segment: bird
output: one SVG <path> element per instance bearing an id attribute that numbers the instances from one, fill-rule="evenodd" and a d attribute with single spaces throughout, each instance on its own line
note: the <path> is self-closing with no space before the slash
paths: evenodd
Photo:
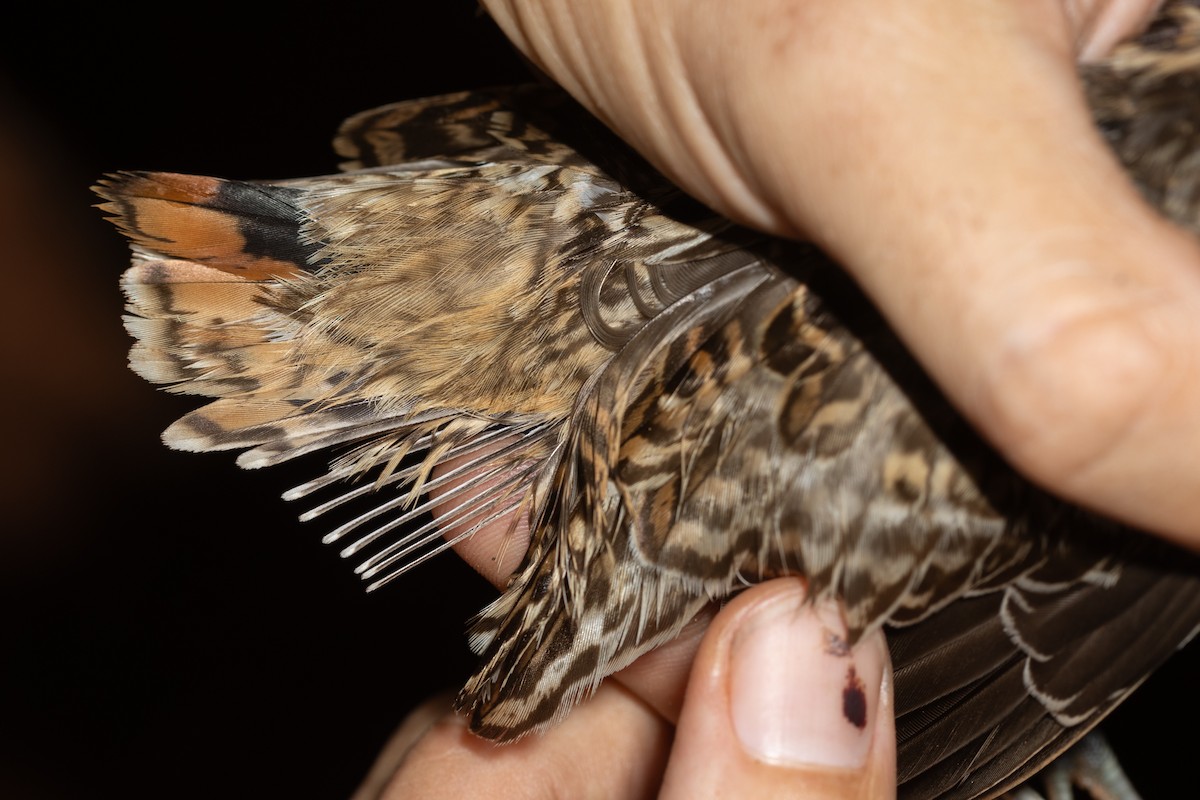
<path id="1" fill-rule="evenodd" d="M 156 172 L 113 172 L 96 184 L 100 207 L 130 241 L 133 263 L 121 277 L 134 372 L 171 392 L 211 398 L 163 432 L 166 445 L 184 451 L 236 450 L 242 468 L 263 468 L 315 453 L 328 454 L 328 471 L 284 494 L 314 504 L 302 519 L 339 518 L 328 534 L 374 591 L 499 519 L 529 523 L 529 547 L 499 597 L 474 620 L 469 639 L 481 662 L 455 701 L 477 735 L 503 744 L 546 730 L 616 671 L 675 636 L 698 612 L 749 584 L 786 574 L 803 576 L 810 599 L 838 602 L 851 641 L 883 627 L 894 665 L 900 796 L 984 798 L 1014 787 L 1079 740 L 1200 629 L 1200 557 L 1055 497 L 1019 475 L 965 422 L 838 263 L 815 246 L 743 228 L 689 198 L 557 87 L 531 83 L 404 101 L 350 117 L 335 137 L 340 173 L 267 182 Z M 1141 37 L 1079 72 L 1096 124 L 1146 198 L 1175 223 L 1200 237 L 1200 1 L 1173 0 Z"/>

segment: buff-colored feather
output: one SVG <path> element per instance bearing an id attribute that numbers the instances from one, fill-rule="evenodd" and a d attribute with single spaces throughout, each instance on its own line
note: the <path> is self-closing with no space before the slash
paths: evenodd
<path id="1" fill-rule="evenodd" d="M 359 115 L 346 122 L 336 142 L 345 174 L 263 184 L 157 173 L 121 173 L 100 183 L 103 207 L 133 242 L 134 263 L 124 277 L 134 370 L 170 390 L 213 398 L 168 428 L 166 443 L 185 450 L 240 449 L 242 466 L 262 467 L 318 450 L 334 451 L 329 472 L 287 494 L 316 504 L 304 518 L 348 512 L 328 535 L 377 587 L 446 547 L 426 515 L 428 490 L 450 487 L 441 524 L 464 535 L 517 510 L 531 522 L 530 550 L 505 591 L 474 625 L 471 642 L 483 660 L 457 701 L 478 734 L 506 742 L 555 723 L 607 676 L 676 634 L 705 604 L 772 575 L 803 574 L 813 596 L 839 599 L 852 637 L 887 625 L 895 666 L 902 795 L 984 797 L 1025 778 L 1097 723 L 1200 626 L 1200 564 L 1149 537 L 1060 502 L 1020 479 L 955 413 L 851 282 L 816 249 L 747 232 L 691 202 L 560 93 L 529 87 L 410 101 Z M 1082 75 L 1098 124 L 1148 198 L 1179 224 L 1200 235 L 1200 3 L 1170 2 L 1148 35 Z M 453 459 L 461 471 L 435 478 L 433 466 Z"/>

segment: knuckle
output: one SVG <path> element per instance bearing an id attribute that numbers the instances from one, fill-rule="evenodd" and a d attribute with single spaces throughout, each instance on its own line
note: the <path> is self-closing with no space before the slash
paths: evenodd
<path id="1" fill-rule="evenodd" d="M 1133 440 L 1164 380 L 1168 359 L 1160 338 L 1153 335 L 1141 307 L 1108 310 L 1012 333 L 981 372 L 985 433 L 1016 468 L 1050 488 L 1073 496 L 1078 490 L 1086 494 L 1090 478 L 1098 471 L 1111 471 Z"/>

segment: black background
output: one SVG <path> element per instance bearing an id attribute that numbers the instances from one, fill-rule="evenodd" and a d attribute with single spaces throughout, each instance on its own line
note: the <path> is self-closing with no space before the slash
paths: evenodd
<path id="1" fill-rule="evenodd" d="M 160 445 L 158 432 L 197 402 L 158 393 L 127 370 L 117 277 L 128 261 L 124 243 L 94 209 L 89 187 L 105 170 L 157 169 L 240 178 L 295 177 L 336 171 L 329 140 L 341 119 L 357 111 L 400 99 L 526 79 L 528 72 L 489 20 L 464 1 L 413 5 L 346 2 L 305 13 L 288 6 L 214 3 L 140 15 L 124 4 L 67 12 L 49 4 L 28 7 L 24 24 L 11 14 L 0 34 L 0 218 L 3 385 L 0 565 L 0 798 L 347 797 L 365 773 L 377 749 L 412 706 L 435 691 L 459 686 L 474 662 L 465 644 L 465 623 L 493 591 L 452 556 L 439 559 L 370 596 L 333 550 L 320 544 L 321 523 L 301 524 L 279 493 L 320 471 L 319 462 L 256 473 L 237 470 L 230 454 L 174 454 Z M 1187 731 L 1196 719 L 1197 646 L 1160 672 L 1113 720 L 1110 731 L 1147 799 L 1194 785 L 1189 774 L 1192 741 L 1172 737 L 1177 722 Z"/>

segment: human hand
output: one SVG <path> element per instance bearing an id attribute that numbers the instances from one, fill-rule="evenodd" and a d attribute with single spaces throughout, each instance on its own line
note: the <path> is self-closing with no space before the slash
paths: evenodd
<path id="1" fill-rule="evenodd" d="M 775 233 L 814 239 L 846 265 L 953 402 L 1020 471 L 1063 497 L 1200 548 L 1200 250 L 1193 239 L 1164 222 L 1137 194 L 1092 126 L 1076 77 L 1077 60 L 1097 57 L 1142 27 L 1158 6 L 1153 0 L 1039 0 L 949 4 L 929 1 L 767 0 L 753 4 L 652 0 L 585 4 L 550 0 L 485 0 L 489 11 L 518 47 L 683 187 L 730 217 Z"/>
<path id="2" fill-rule="evenodd" d="M 503 747 L 471 736 L 463 719 L 450 713 L 449 697 L 438 697 L 417 709 L 399 729 L 354 800 L 381 798 L 451 798 L 493 796 L 503 786 L 503 796 L 528 798 L 635 797 L 684 798 L 725 797 L 876 798 L 894 796 L 896 783 L 894 722 L 888 656 L 882 633 L 869 635 L 848 655 L 833 636 L 841 624 L 837 611 L 803 606 L 803 585 L 796 579 L 782 579 L 747 589 L 714 617 L 696 621 L 677 641 L 641 659 L 623 673 L 603 683 L 594 697 L 549 731 Z"/>
<path id="3" fill-rule="evenodd" d="M 767 231 L 816 240 L 849 268 L 955 403 L 1019 469 L 1062 496 L 1200 547 L 1200 475 L 1195 458 L 1200 430 L 1200 381 L 1193 354 L 1200 351 L 1200 258 L 1195 241 L 1163 222 L 1137 195 L 1093 128 L 1075 78 L 1077 59 L 1095 57 L 1138 28 L 1155 8 L 1154 2 L 993 2 L 962 7 L 925 2 L 863 4 L 845 0 L 770 0 L 753 9 L 658 0 L 635 3 L 582 4 L 493 0 L 487 6 L 520 48 L 681 185 L 719 211 Z M 640 739 L 635 759 L 605 737 L 603 723 L 581 721 L 583 736 L 562 750 L 541 750 L 568 733 L 530 741 L 531 755 L 509 754 L 517 775 L 542 787 L 566 772 L 583 781 L 583 761 L 634 796 L 684 773 L 719 788 L 725 775 L 746 782 L 745 754 L 732 721 L 727 663 L 720 616 L 698 657 L 673 750 L 666 751 L 667 732 Z M 704 620 L 677 643 L 648 656 L 602 687 L 598 699 L 573 713 L 605 714 L 610 702 L 644 703 L 668 730 Z M 686 726 L 699 718 L 734 737 L 702 748 Z M 418 743 L 406 764 L 437 763 L 440 751 Z M 849 773 L 829 797 L 865 790 Z M 693 707 L 715 674 L 722 689 Z M 894 758 L 874 746 L 868 764 Z M 752 603 L 765 589 L 753 589 L 734 603 Z M 452 735 L 484 749 L 456 727 Z M 594 758 L 598 751 L 617 753 L 611 761 Z"/>

